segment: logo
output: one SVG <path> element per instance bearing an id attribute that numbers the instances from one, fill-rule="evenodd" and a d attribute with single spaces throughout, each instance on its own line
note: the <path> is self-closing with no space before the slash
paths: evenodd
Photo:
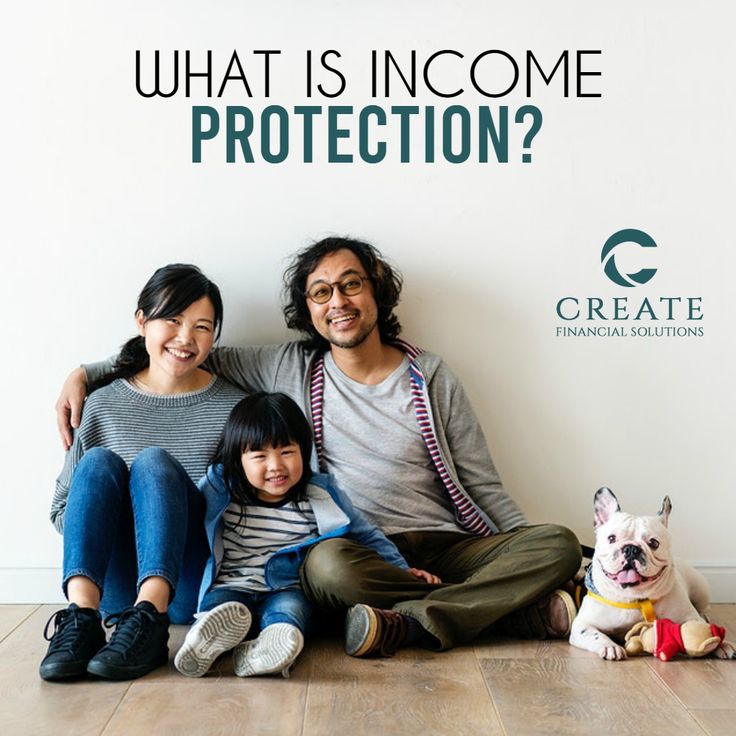
<path id="1" fill-rule="evenodd" d="M 582 294 L 568 293 L 559 297 L 555 305 L 555 315 L 559 321 L 555 327 L 556 336 L 566 338 L 615 338 L 630 339 L 653 338 L 698 338 L 704 336 L 703 297 L 683 294 L 681 290 L 665 294 L 653 293 L 651 287 L 632 293 L 611 289 L 610 285 L 597 294 L 593 289 Z M 659 247 L 649 234 L 637 229 L 627 228 L 616 232 L 605 241 L 600 256 L 604 274 L 616 286 L 630 288 L 644 285 L 651 281 L 658 269 L 644 268 L 633 273 L 621 272 L 626 268 L 625 249 L 615 250 L 624 243 L 649 249 Z M 589 244 L 593 250 L 590 255 L 594 264 L 597 247 L 594 240 Z M 597 271 L 597 289 L 601 288 L 601 274 Z M 652 255 L 652 251 L 647 251 L 644 255 Z"/>
<path id="2" fill-rule="evenodd" d="M 632 274 L 622 274 L 616 266 L 614 249 L 623 243 L 633 242 L 644 248 L 656 248 L 657 244 L 651 236 L 639 229 L 621 229 L 608 238 L 602 249 L 601 258 L 605 273 L 611 281 L 618 285 L 626 287 L 633 287 L 647 283 L 656 273 L 657 269 L 646 268 Z"/>

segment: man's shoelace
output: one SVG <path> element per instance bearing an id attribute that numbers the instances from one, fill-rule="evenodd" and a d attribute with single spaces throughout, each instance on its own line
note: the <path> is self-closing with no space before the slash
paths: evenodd
<path id="1" fill-rule="evenodd" d="M 55 652 L 66 649 L 73 649 L 79 638 L 88 631 L 87 622 L 89 615 L 83 613 L 78 609 L 67 609 L 58 610 L 49 618 L 44 629 L 44 639 L 51 642 L 49 653 Z M 50 637 L 48 631 L 52 621 L 54 629 Z"/>
<path id="2" fill-rule="evenodd" d="M 407 625 L 404 616 L 400 613 L 389 610 L 381 610 L 377 614 L 379 623 L 378 634 L 373 650 L 378 649 L 383 657 L 388 657 L 393 656 L 406 638 L 407 632 Z"/>
<path id="3" fill-rule="evenodd" d="M 122 655 L 129 652 L 141 632 L 145 631 L 146 625 L 155 623 L 156 617 L 151 612 L 131 606 L 118 613 L 109 614 L 105 619 L 104 624 L 107 628 L 116 627 L 106 647 L 107 651 L 112 651 Z"/>

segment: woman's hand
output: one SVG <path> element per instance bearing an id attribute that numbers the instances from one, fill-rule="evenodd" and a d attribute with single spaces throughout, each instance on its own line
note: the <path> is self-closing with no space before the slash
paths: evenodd
<path id="1" fill-rule="evenodd" d="M 86 395 L 86 375 L 83 368 L 79 367 L 73 370 L 64 382 L 61 392 L 55 406 L 57 417 L 57 425 L 63 446 L 66 451 L 71 447 L 73 439 L 72 428 L 78 428 L 80 423 L 82 408 Z"/>
<path id="2" fill-rule="evenodd" d="M 420 579 L 421 579 L 430 584 L 439 584 L 442 582 L 439 577 L 428 572 L 427 571 L 415 568 L 409 568 L 408 572 Z"/>

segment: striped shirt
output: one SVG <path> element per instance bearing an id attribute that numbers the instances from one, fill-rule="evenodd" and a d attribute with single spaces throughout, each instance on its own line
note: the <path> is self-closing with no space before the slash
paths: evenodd
<path id="1" fill-rule="evenodd" d="M 244 507 L 234 501 L 229 504 L 223 516 L 223 558 L 213 588 L 227 588 L 255 592 L 271 590 L 265 581 L 265 567 L 271 557 L 281 549 L 302 543 L 318 536 L 318 529 L 310 502 L 305 501 L 289 501 L 278 506 L 249 504 Z"/>
<path id="2" fill-rule="evenodd" d="M 246 394 L 221 378 L 214 378 L 205 389 L 182 394 L 162 395 L 142 392 L 123 379 L 118 379 L 91 394 L 85 404 L 81 426 L 76 430 L 72 447 L 66 454 L 63 469 L 57 480 L 50 514 L 52 522 L 59 532 L 63 532 L 63 520 L 69 488 L 74 471 L 85 452 L 94 447 L 104 447 L 118 454 L 129 465 L 142 450 L 151 447 L 161 447 L 178 460 L 195 483 L 204 475 L 217 445 L 222 430 L 232 408 Z"/>

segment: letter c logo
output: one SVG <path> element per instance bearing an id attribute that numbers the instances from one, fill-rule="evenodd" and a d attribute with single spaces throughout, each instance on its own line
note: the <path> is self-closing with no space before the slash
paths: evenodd
<path id="1" fill-rule="evenodd" d="M 643 247 L 650 248 L 656 248 L 658 244 L 646 233 L 637 229 L 621 229 L 608 238 L 602 249 L 601 260 L 604 266 L 604 271 L 610 280 L 621 286 L 628 287 L 633 287 L 647 283 L 655 274 L 658 269 L 646 268 L 632 274 L 621 274 L 616 265 L 613 250 L 622 243 L 633 242 Z"/>

